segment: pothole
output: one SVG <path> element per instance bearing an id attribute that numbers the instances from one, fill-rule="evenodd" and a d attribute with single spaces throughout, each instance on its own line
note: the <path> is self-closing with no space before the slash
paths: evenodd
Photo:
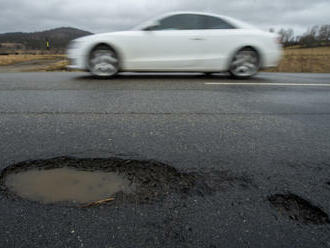
<path id="1" fill-rule="evenodd" d="M 246 176 L 233 175 L 228 171 L 219 171 L 213 170 L 193 172 L 182 172 L 171 166 L 157 161 L 147 160 L 128 160 L 117 158 L 98 158 L 100 159 L 86 158 L 61 157 L 52 159 L 21 162 L 10 166 L 1 171 L 0 180 L 1 191 L 10 198 L 17 198 L 46 203 L 52 203 L 77 206 L 82 206 L 82 204 L 112 202 L 113 203 L 135 203 L 133 204 L 146 203 L 162 200 L 171 195 L 176 195 L 180 197 L 186 197 L 194 195 L 204 196 L 216 193 L 216 192 L 236 185 L 245 189 L 252 183 Z"/>
<path id="2" fill-rule="evenodd" d="M 292 194 L 275 194 L 268 198 L 272 205 L 281 213 L 288 215 L 290 219 L 306 224 L 326 224 L 330 223 L 328 215 L 318 207 L 313 205 L 308 201 L 296 195 Z"/>
<path id="3" fill-rule="evenodd" d="M 44 203 L 68 202 L 68 201 L 80 203 L 94 202 L 103 199 L 107 199 L 119 192 L 130 193 L 134 191 L 134 185 L 132 185 L 128 179 L 116 173 L 95 171 L 83 171 L 71 168 L 58 168 L 45 170 L 36 169 L 10 174 L 6 177 L 5 182 L 6 185 L 11 192 L 15 192 L 19 196 L 31 200 L 35 200 Z"/>

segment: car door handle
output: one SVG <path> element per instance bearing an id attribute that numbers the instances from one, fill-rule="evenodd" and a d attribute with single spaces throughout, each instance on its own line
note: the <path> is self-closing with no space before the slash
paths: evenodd
<path id="1" fill-rule="evenodd" d="M 206 40 L 204 38 L 196 37 L 190 39 L 196 41 L 201 41 Z"/>

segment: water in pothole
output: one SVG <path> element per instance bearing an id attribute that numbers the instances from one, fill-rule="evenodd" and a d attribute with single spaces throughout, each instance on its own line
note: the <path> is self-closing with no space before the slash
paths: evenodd
<path id="1" fill-rule="evenodd" d="M 116 173 L 96 171 L 91 172 L 68 168 L 56 168 L 58 169 L 41 170 L 35 169 L 12 174 L 8 175 L 5 182 L 7 186 L 11 191 L 24 198 L 44 203 L 71 202 L 84 203 L 96 201 L 108 198 L 119 192 L 123 192 L 128 193 L 134 190 L 134 187 L 128 179 Z"/>

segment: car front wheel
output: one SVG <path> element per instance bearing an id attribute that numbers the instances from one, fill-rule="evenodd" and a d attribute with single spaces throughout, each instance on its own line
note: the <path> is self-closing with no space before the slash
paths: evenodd
<path id="1" fill-rule="evenodd" d="M 119 60 L 117 55 L 110 47 L 103 45 L 101 45 L 95 48 L 94 48 L 90 54 L 88 63 L 89 71 L 95 76 L 103 78 L 107 78 L 115 76 L 118 73 L 119 69 Z"/>
<path id="2" fill-rule="evenodd" d="M 229 73 L 235 78 L 244 79 L 244 78 L 248 78 L 255 75 L 258 71 L 260 67 L 260 61 L 258 53 L 253 49 L 251 48 L 244 48 L 242 49 L 236 53 L 231 62 Z"/>

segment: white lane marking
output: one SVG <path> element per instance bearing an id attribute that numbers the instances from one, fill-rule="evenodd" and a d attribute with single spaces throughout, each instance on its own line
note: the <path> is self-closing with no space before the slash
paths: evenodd
<path id="1" fill-rule="evenodd" d="M 214 82 L 210 82 L 208 83 L 203 83 L 206 85 L 241 85 L 256 86 L 260 85 L 261 86 L 313 86 L 330 87 L 330 83 L 328 84 L 314 84 L 296 83 L 241 83 L 237 82 L 229 83 L 220 82 L 218 83 Z"/>

